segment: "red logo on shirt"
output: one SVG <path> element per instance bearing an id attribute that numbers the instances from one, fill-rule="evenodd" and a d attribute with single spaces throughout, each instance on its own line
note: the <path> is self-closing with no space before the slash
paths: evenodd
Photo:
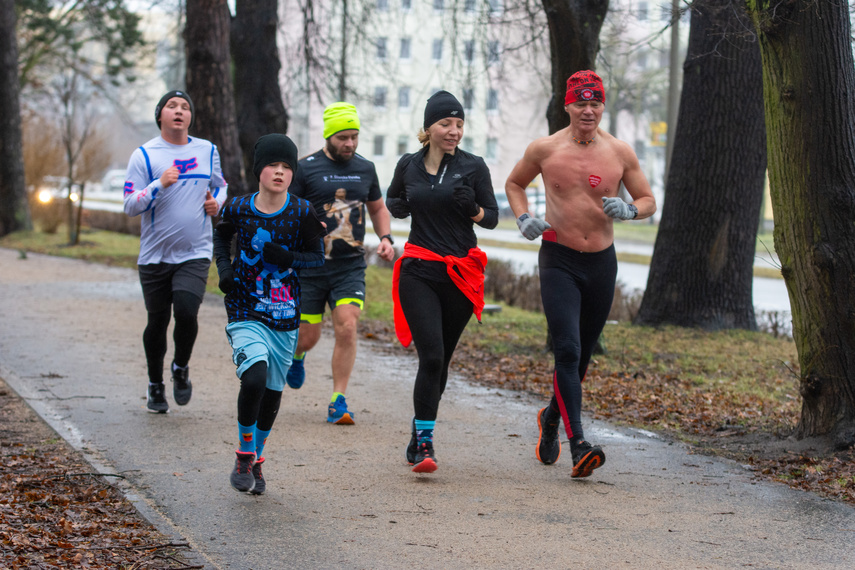
<path id="1" fill-rule="evenodd" d="M 590 184 L 592 188 L 597 186 L 601 181 L 601 177 L 594 175 L 590 175 L 588 179 Z"/>

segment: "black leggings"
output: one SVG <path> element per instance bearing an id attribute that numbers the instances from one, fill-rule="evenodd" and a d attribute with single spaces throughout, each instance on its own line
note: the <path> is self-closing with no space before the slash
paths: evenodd
<path id="1" fill-rule="evenodd" d="M 553 375 L 554 393 L 550 407 L 562 415 L 568 438 L 572 441 L 584 438 L 581 422 L 582 381 L 585 376 L 591 356 L 607 319 L 613 302 L 617 265 L 614 246 L 600 252 L 592 253 L 579 252 L 553 242 L 543 241 L 539 255 L 539 265 L 542 301 L 553 343 L 555 366 Z"/>
<path id="2" fill-rule="evenodd" d="M 261 361 L 254 364 L 244 372 L 240 378 L 241 385 L 238 397 L 238 422 L 244 426 L 256 425 L 257 429 L 268 432 L 272 427 L 278 414 L 282 395 L 282 391 L 275 391 L 266 387 L 267 373 L 267 362 Z"/>
<path id="3" fill-rule="evenodd" d="M 439 403 L 446 386 L 449 364 L 459 339 L 473 312 L 473 304 L 449 278 L 443 282 L 427 280 L 408 273 L 403 266 L 399 282 L 399 300 L 412 334 L 419 358 L 418 370 L 415 382 L 413 399 L 416 420 L 436 421 Z"/>
<path id="4" fill-rule="evenodd" d="M 148 312 L 148 322 L 143 334 L 143 342 L 148 369 L 149 381 L 153 383 L 163 383 L 163 376 L 164 360 L 167 349 L 167 330 L 170 322 L 171 312 L 174 312 L 175 322 L 173 337 L 175 351 L 174 360 L 177 366 L 186 366 L 189 362 L 198 331 L 197 316 L 202 299 L 193 293 L 181 290 L 168 293 L 171 297 L 171 308 L 168 302 L 165 309 L 155 312 Z"/>

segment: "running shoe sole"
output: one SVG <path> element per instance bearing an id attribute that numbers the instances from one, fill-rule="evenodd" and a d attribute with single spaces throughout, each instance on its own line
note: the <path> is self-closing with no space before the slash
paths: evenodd
<path id="1" fill-rule="evenodd" d="M 545 407 L 539 411 L 537 416 L 537 420 L 539 431 L 539 437 L 536 449 L 536 456 L 543 464 L 548 465 L 554 464 L 559 459 L 561 452 L 560 440 L 557 446 L 557 452 L 554 457 L 544 456 L 546 455 L 541 453 L 541 447 L 543 439 L 544 427 L 542 417 L 546 409 Z"/>
<path id="2" fill-rule="evenodd" d="M 426 458 L 413 466 L 412 471 L 416 473 L 432 473 L 436 471 L 438 467 L 434 459 L 430 458 Z"/>
<path id="3" fill-rule="evenodd" d="M 605 462 L 605 455 L 602 450 L 598 448 L 595 448 L 588 451 L 573 467 L 571 475 L 572 478 L 582 478 L 590 476 L 594 470 L 602 466 Z"/>
<path id="4" fill-rule="evenodd" d="M 332 419 L 332 417 L 328 417 L 327 421 L 334 424 L 339 425 L 354 425 L 355 422 L 349 413 L 344 413 L 340 418 L 336 419 Z"/>

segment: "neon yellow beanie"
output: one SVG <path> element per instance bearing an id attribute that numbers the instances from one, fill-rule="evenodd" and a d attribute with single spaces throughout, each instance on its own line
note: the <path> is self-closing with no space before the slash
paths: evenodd
<path id="1" fill-rule="evenodd" d="M 327 139 L 338 132 L 352 129 L 359 130 L 360 124 L 355 105 L 343 102 L 336 102 L 326 107 L 323 114 L 324 127 L 323 138 Z"/>

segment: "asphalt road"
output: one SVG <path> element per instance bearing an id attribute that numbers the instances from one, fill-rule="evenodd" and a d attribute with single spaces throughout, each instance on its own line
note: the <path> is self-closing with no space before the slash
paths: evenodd
<path id="1" fill-rule="evenodd" d="M 268 493 L 260 497 L 237 493 L 227 484 L 237 440 L 235 419 L 237 384 L 224 331 L 226 313 L 218 296 L 207 297 L 200 311 L 200 332 L 190 369 L 195 388 L 191 403 L 168 414 L 154 415 L 145 412 L 146 374 L 140 339 L 146 318 L 135 272 L 86 263 L 0 249 L 0 375 L 99 469 L 126 476 L 125 490 L 144 513 L 166 532 L 191 542 L 196 557 L 209 568 L 247 569 L 312 568 L 562 568 L 575 567 L 678 568 L 855 568 L 855 509 L 776 484 L 754 481 L 750 471 L 735 463 L 691 454 L 687 449 L 646 434 L 586 420 L 586 435 L 605 449 L 608 462 L 589 479 L 573 481 L 567 445 L 557 465 L 543 466 L 535 459 L 536 412 L 544 403 L 531 395 L 484 389 L 454 377 L 442 402 L 435 440 L 440 469 L 432 475 L 413 475 L 403 458 L 412 414 L 411 393 L 416 359 L 392 356 L 368 342 L 362 343 L 347 398 L 357 420 L 353 427 L 327 425 L 324 412 L 332 389 L 328 363 L 332 346 L 327 334 L 307 359 L 308 379 L 301 391 L 286 389 L 280 414 L 265 452 Z"/>

